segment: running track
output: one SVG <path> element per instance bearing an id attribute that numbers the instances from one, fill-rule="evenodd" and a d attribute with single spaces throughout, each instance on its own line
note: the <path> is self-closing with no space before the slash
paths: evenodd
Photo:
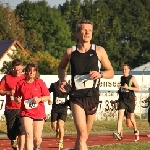
<path id="1" fill-rule="evenodd" d="M 87 143 L 89 147 L 90 146 L 105 144 L 119 143 L 124 142 L 133 142 L 134 138 L 134 135 L 132 134 L 125 134 L 123 139 L 122 141 L 118 141 L 112 138 L 112 134 L 110 135 L 111 134 L 107 135 L 109 134 L 105 135 L 90 135 L 90 136 Z M 58 150 L 57 143 L 57 139 L 54 137 L 43 137 L 43 140 L 41 145 L 41 149 L 44 150 Z M 74 146 L 75 141 L 76 137 L 77 136 L 65 136 L 64 141 L 64 149 L 66 149 Z M 0 150 L 12 150 L 11 146 L 10 145 L 10 141 L 7 139 L 0 139 Z M 140 134 L 140 138 L 139 142 L 146 141 L 150 141 L 150 137 L 149 136 L 148 138 L 146 133 L 142 133 Z"/>

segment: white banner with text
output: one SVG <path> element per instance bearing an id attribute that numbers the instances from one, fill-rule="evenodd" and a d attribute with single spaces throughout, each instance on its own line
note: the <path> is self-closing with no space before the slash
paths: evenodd
<path id="1" fill-rule="evenodd" d="M 115 75 L 113 79 L 101 79 L 100 84 L 100 96 L 99 101 L 100 101 L 97 113 L 96 120 L 106 119 L 110 120 L 111 119 L 117 118 L 117 111 L 114 107 L 110 102 L 112 100 L 117 100 L 118 98 L 117 90 L 118 90 L 117 84 L 121 81 L 120 80 L 121 75 Z M 135 114 L 139 115 L 147 113 L 148 103 L 144 101 L 149 95 L 150 79 L 150 75 L 134 75 L 140 87 L 140 92 L 137 92 L 135 93 L 137 97 L 136 103 Z M 55 82 L 58 80 L 58 76 L 56 75 L 41 75 L 40 77 L 46 84 L 47 88 L 49 88 L 51 83 Z M 5 118 L 3 117 L 5 106 L 5 96 L 0 96 L 0 116 L 1 116 L 0 120 L 2 120 Z M 49 118 L 51 110 L 51 105 L 48 105 L 48 102 L 45 102 L 45 103 L 47 118 Z M 67 82 L 70 83 L 70 75 L 68 75 L 67 78 Z M 53 94 L 51 92 L 51 99 L 53 98 Z M 5 75 L 0 75 L 0 80 L 3 76 Z M 72 113 L 71 112 L 68 108 L 68 113 Z"/>

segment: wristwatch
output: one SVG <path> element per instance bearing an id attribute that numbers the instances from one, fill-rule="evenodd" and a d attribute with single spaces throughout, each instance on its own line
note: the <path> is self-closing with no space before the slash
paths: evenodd
<path id="1" fill-rule="evenodd" d="M 100 72 L 101 76 L 101 78 L 103 78 L 103 74 L 104 73 Z"/>

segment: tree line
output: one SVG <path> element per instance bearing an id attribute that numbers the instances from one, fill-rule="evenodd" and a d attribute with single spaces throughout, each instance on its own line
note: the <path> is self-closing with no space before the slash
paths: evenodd
<path id="1" fill-rule="evenodd" d="M 87 19 L 92 21 L 94 25 L 94 29 L 92 43 L 103 46 L 107 52 L 111 62 L 113 66 L 116 71 L 121 69 L 122 64 L 127 63 L 133 68 L 134 68 L 150 61 L 150 39 L 149 41 L 150 33 L 150 0 L 79 0 L 66 0 L 66 2 L 61 5 L 53 7 L 50 6 L 47 1 L 43 0 L 34 2 L 26 0 L 16 6 L 14 10 L 8 5 L 0 3 L 0 40 L 17 39 L 25 48 L 30 54 L 29 56 L 24 55 L 18 50 L 17 55 L 24 58 L 22 59 L 26 62 L 33 60 L 38 62 L 39 70 L 41 74 L 57 74 L 57 66 L 66 48 L 76 44 L 76 40 L 75 27 L 76 23 L 81 19 Z M 3 70 L 9 65 L 5 63 Z"/>

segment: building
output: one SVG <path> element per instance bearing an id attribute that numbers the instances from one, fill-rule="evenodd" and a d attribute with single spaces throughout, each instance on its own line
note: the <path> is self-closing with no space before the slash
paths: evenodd
<path id="1" fill-rule="evenodd" d="M 147 63 L 142 65 L 131 70 L 132 71 L 144 71 L 142 72 L 146 71 L 150 71 L 150 62 Z"/>
<path id="2" fill-rule="evenodd" d="M 15 50 L 20 49 L 24 51 L 26 50 L 24 48 L 19 41 L 15 40 L 0 40 L 0 68 L 4 67 L 3 66 L 4 61 L 11 61 L 11 57 L 10 59 L 9 55 L 12 55 Z"/>

